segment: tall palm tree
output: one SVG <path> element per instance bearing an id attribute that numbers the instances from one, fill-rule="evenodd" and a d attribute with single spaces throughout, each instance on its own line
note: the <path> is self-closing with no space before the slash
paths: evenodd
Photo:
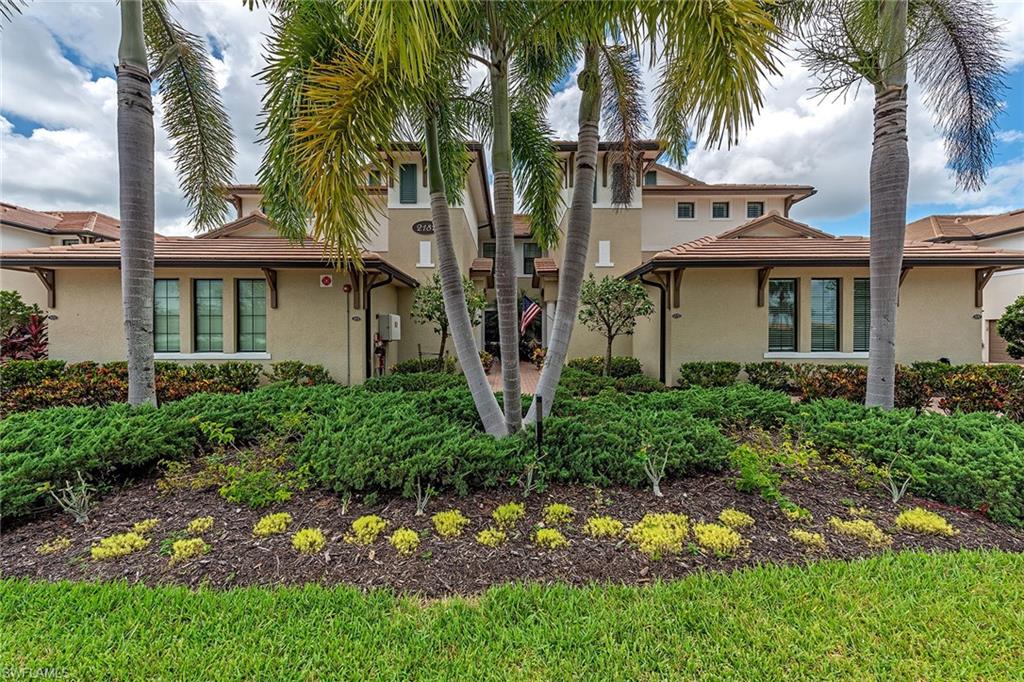
<path id="1" fill-rule="evenodd" d="M 165 102 L 164 126 L 172 142 L 176 167 L 185 197 L 192 208 L 192 220 L 198 229 L 215 228 L 227 211 L 225 187 L 233 178 L 234 139 L 202 40 L 186 31 L 169 14 L 165 0 L 120 0 L 121 33 L 117 69 L 119 194 L 122 295 L 128 366 L 128 400 L 129 404 L 156 403 L 153 333 L 154 222 L 155 206 L 154 181 L 154 147 L 152 81 L 156 78 L 156 90 Z M 0 15 L 9 20 L 22 7 L 20 1 L 0 0 Z"/>
<path id="2" fill-rule="evenodd" d="M 798 25 L 804 62 L 817 73 L 824 93 L 842 93 L 864 81 L 874 88 L 874 128 L 870 174 L 870 341 L 866 405 L 892 409 L 894 401 L 895 345 L 898 293 L 905 233 L 910 161 L 907 140 L 907 72 L 910 65 L 944 135 L 949 164 L 961 189 L 975 190 L 983 186 L 992 158 L 995 120 L 1004 86 L 1000 31 L 987 2 L 974 0 L 818 0 L 806 3 L 803 19 Z"/>

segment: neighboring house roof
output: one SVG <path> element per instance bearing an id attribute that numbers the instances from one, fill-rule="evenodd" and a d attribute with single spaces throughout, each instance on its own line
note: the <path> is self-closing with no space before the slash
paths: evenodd
<path id="1" fill-rule="evenodd" d="M 282 238 L 223 237 L 216 239 L 196 239 L 188 237 L 169 237 L 155 242 L 154 257 L 156 267 L 218 267 L 327 268 L 333 266 L 322 243 L 309 240 L 296 244 Z M 3 268 L 48 267 L 117 267 L 120 263 L 119 244 L 112 242 L 93 243 L 21 250 L 0 254 Z M 410 286 L 418 286 L 417 280 L 389 263 L 378 253 L 365 251 L 361 255 L 365 268 L 391 274 L 396 279 Z"/>
<path id="2" fill-rule="evenodd" d="M 870 240 L 865 237 L 836 237 L 780 216 L 772 215 L 761 217 L 722 234 L 699 238 L 658 253 L 641 265 L 627 273 L 625 277 L 635 277 L 660 268 L 799 266 L 868 266 L 870 254 Z M 903 261 L 906 266 L 968 266 L 1019 267 L 1024 265 L 1024 252 L 979 247 L 971 245 L 916 241 L 905 244 Z M 775 227 L 791 227 L 791 236 L 751 236 L 751 232 L 770 224 Z"/>
<path id="3" fill-rule="evenodd" d="M 654 140 L 639 140 L 633 143 L 633 148 L 638 151 L 661 151 L 662 147 L 658 141 Z M 578 148 L 578 142 L 574 140 L 554 140 L 552 143 L 557 151 L 576 151 Z M 606 141 L 601 141 L 598 145 L 598 151 L 606 151 L 610 150 L 617 151 L 621 150 L 621 143 Z"/>
<path id="4" fill-rule="evenodd" d="M 256 211 L 246 216 L 239 218 L 224 225 L 219 228 L 197 235 L 195 239 L 218 239 L 227 236 L 252 225 L 261 225 L 272 228 L 272 224 L 266 215 L 260 211 Z"/>
<path id="5" fill-rule="evenodd" d="M 815 194 L 817 189 L 808 185 L 785 184 L 739 183 L 704 183 L 699 180 L 697 184 L 681 185 L 642 185 L 642 191 L 644 195 L 657 195 L 661 194 L 678 195 L 720 195 L 740 193 L 750 195 L 788 194 L 793 204 Z"/>
<path id="6" fill-rule="evenodd" d="M 519 238 L 527 238 L 531 236 L 531 217 L 527 214 L 513 214 L 513 223 L 514 237 Z"/>
<path id="7" fill-rule="evenodd" d="M 0 223 L 27 230 L 54 235 L 69 234 L 93 236 L 104 239 L 119 239 L 119 222 L 117 218 L 94 211 L 39 211 L 7 203 L 0 203 Z"/>
<path id="8" fill-rule="evenodd" d="M 906 226 L 906 240 L 911 241 L 969 241 L 986 239 L 998 236 L 1024 231 L 1024 207 L 1000 214 L 992 215 L 962 214 L 958 215 L 932 215 L 910 223 Z"/>
<path id="9" fill-rule="evenodd" d="M 702 185 L 707 184 L 702 181 L 663 164 L 655 163 L 648 170 L 658 171 L 682 181 L 682 184 L 687 185 Z"/>

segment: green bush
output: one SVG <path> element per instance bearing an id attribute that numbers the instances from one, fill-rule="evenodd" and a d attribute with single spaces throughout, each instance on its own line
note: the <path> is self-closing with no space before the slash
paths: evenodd
<path id="1" fill-rule="evenodd" d="M 642 365 L 638 359 L 627 356 L 612 356 L 609 377 L 619 379 L 642 374 Z M 575 369 L 594 375 L 604 376 L 605 357 L 600 356 L 574 358 L 567 363 L 567 367 Z"/>
<path id="2" fill-rule="evenodd" d="M 407 373 L 439 372 L 448 373 L 456 373 L 456 360 L 451 356 L 446 356 L 442 362 L 439 362 L 437 358 L 414 358 L 397 363 L 392 368 L 392 373 L 400 374 Z"/>
<path id="3" fill-rule="evenodd" d="M 789 422 L 821 452 L 846 452 L 864 458 L 880 466 L 886 465 L 898 457 L 898 467 L 913 476 L 910 492 L 948 503 L 984 511 L 995 520 L 1024 527 L 1024 426 L 999 416 L 985 413 L 942 415 L 901 410 L 884 411 L 841 400 L 822 400 L 801 405 Z"/>
<path id="4" fill-rule="evenodd" d="M 945 375 L 943 382 L 943 396 L 940 404 L 946 410 L 965 413 L 987 411 L 991 412 L 1002 411 L 1008 399 L 1013 402 L 1021 384 L 1024 379 L 1024 367 L 1013 365 L 964 365 Z"/>
<path id="5" fill-rule="evenodd" d="M 696 388 L 650 395 L 635 400 L 651 409 L 674 410 L 687 413 L 697 418 L 708 419 L 718 424 L 720 428 L 731 431 L 743 430 L 753 427 L 768 430 L 779 428 L 796 409 L 788 395 L 779 392 L 760 389 L 749 384 L 737 384 L 722 388 Z"/>
<path id="6" fill-rule="evenodd" d="M 735 383 L 741 367 L 740 363 L 720 361 L 718 362 L 685 362 L 680 365 L 679 372 L 680 376 L 678 382 L 681 387 L 702 387 L 707 388 L 728 386 Z"/>
<path id="7" fill-rule="evenodd" d="M 605 390 L 610 389 L 626 394 L 648 393 L 668 390 L 661 382 L 641 374 L 632 375 L 619 379 L 602 376 L 568 366 L 563 369 L 559 384 L 560 388 L 572 396 L 581 397 L 588 397 L 597 395 Z"/>
<path id="8" fill-rule="evenodd" d="M 768 362 L 747 363 L 743 368 L 747 376 L 749 383 L 763 389 L 787 392 L 793 389 L 795 378 L 793 366 L 788 363 L 777 361 L 766 361 Z"/>
<path id="9" fill-rule="evenodd" d="M 297 361 L 280 361 L 271 364 L 271 371 L 267 373 L 270 383 L 285 382 L 300 386 L 310 386 L 334 383 L 329 373 L 321 364 L 308 364 Z"/>
<path id="10" fill-rule="evenodd" d="M 794 367 L 797 389 L 806 401 L 839 398 L 858 403 L 864 403 L 866 395 L 867 369 L 864 365 L 846 364 L 820 364 L 802 363 Z M 895 406 L 920 410 L 927 406 L 932 394 L 924 374 L 918 370 L 900 365 L 896 367 L 894 394 Z"/>
<path id="11" fill-rule="evenodd" d="M 936 394 L 941 393 L 944 389 L 944 379 L 950 373 L 956 371 L 956 367 L 950 363 L 934 361 L 919 361 L 911 364 L 910 368 L 920 373 L 925 383 L 932 394 Z"/>
<path id="12" fill-rule="evenodd" d="M 466 388 L 466 380 L 462 375 L 431 372 L 419 372 L 417 373 L 396 373 L 380 377 L 375 377 L 368 380 L 362 385 L 364 389 L 371 392 L 392 391 L 428 391 Z"/>
<path id="13" fill-rule="evenodd" d="M 0 364 L 0 389 L 7 392 L 21 387 L 40 383 L 45 379 L 58 377 L 63 373 L 66 363 L 61 360 L 10 360 Z"/>

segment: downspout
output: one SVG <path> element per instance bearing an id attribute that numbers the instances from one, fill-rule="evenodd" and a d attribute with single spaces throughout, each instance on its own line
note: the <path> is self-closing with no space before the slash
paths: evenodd
<path id="1" fill-rule="evenodd" d="M 659 379 L 663 385 L 666 381 L 666 354 L 665 339 L 667 326 L 667 306 L 666 299 L 667 293 L 666 288 L 662 283 L 647 280 L 641 275 L 639 279 L 643 284 L 658 288 L 660 292 L 660 331 L 659 346 L 660 352 Z"/>
<path id="2" fill-rule="evenodd" d="M 365 324 L 365 374 L 364 381 L 372 377 L 372 294 L 373 290 L 379 287 L 389 285 L 393 280 L 393 276 L 388 274 L 387 279 L 370 285 L 366 289 Z"/>

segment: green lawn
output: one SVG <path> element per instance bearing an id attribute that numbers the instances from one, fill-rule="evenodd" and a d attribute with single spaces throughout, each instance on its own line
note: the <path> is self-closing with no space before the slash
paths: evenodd
<path id="1" fill-rule="evenodd" d="M 895 553 L 853 563 L 826 562 L 806 567 L 767 567 L 730 574 L 701 575 L 677 582 L 647 587 L 500 587 L 474 599 L 454 599 L 425 604 L 379 592 L 366 595 L 348 588 L 242 589 L 226 592 L 84 584 L 45 584 L 14 580 L 0 581 L 0 675 L 50 668 L 70 679 L 479 679 L 483 678 L 576 679 L 752 678 L 761 679 L 1019 679 L 1024 672 L 1024 556 L 997 552 L 963 552 L 954 554 Z"/>

